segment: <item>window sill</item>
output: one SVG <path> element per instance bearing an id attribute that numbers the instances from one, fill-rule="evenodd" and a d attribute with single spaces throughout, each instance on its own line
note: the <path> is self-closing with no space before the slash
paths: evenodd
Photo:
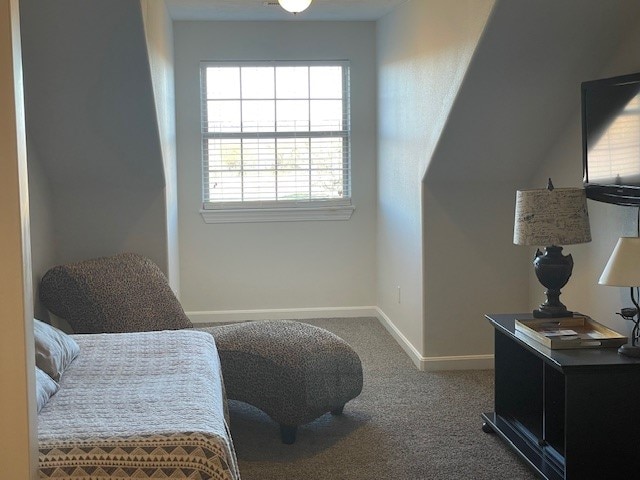
<path id="1" fill-rule="evenodd" d="M 205 223 L 211 224 L 226 223 L 255 223 L 278 222 L 311 221 L 342 221 L 350 219 L 355 208 L 353 205 L 334 205 L 312 206 L 299 206 L 256 208 L 216 208 L 199 210 Z"/>

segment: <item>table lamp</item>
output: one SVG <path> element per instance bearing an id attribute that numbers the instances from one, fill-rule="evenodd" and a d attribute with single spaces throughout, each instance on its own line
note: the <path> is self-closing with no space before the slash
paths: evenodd
<path id="1" fill-rule="evenodd" d="M 631 299 L 636 309 L 622 309 L 620 315 L 624 318 L 632 321 L 634 324 L 631 337 L 631 345 L 624 345 L 619 348 L 619 353 L 629 356 L 640 357 L 640 347 L 638 344 L 640 316 L 640 307 L 635 295 L 635 288 L 640 286 L 640 237 L 621 237 L 618 241 L 607 263 L 598 283 L 603 285 L 625 287 L 630 287 Z"/>
<path id="2" fill-rule="evenodd" d="M 567 283 L 572 273 L 573 260 L 571 255 L 563 256 L 561 245 L 576 244 L 590 242 L 591 237 L 585 190 L 581 188 L 554 188 L 550 178 L 546 189 L 517 190 L 514 229 L 514 244 L 532 246 L 545 247 L 544 253 L 537 248 L 533 263 L 537 278 L 546 289 L 546 301 L 533 311 L 534 318 L 549 318 L 568 317 L 573 315 L 559 299 L 560 291 Z"/>

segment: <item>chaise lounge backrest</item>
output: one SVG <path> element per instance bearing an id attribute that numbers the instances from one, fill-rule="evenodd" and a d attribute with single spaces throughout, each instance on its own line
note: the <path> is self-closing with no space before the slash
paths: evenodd
<path id="1" fill-rule="evenodd" d="M 190 328 L 193 326 L 170 287 L 164 274 L 149 258 L 133 253 L 124 253 L 109 257 L 104 257 L 52 267 L 43 277 L 40 284 L 40 300 L 51 312 L 67 321 L 75 333 L 112 333 Z"/>

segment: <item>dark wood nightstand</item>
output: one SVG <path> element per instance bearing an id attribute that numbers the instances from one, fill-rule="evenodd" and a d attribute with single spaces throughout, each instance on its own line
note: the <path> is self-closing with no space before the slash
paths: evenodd
<path id="1" fill-rule="evenodd" d="M 491 314 L 485 316 L 495 328 L 495 412 L 483 414 L 485 432 L 496 432 L 543 478 L 577 480 L 620 478 L 640 478 L 640 469 L 636 463 L 640 458 L 640 442 L 636 435 L 640 430 L 640 359 L 619 355 L 616 348 L 553 350 L 515 331 L 515 319 L 531 319 L 531 313 L 523 314 Z"/>

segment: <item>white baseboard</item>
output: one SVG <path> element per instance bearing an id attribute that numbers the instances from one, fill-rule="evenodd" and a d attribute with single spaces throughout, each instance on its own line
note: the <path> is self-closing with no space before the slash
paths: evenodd
<path id="1" fill-rule="evenodd" d="M 482 355 L 448 356 L 434 357 L 422 357 L 421 361 L 422 365 L 420 369 L 426 371 L 466 370 L 489 370 L 494 368 L 494 354 L 484 354 Z"/>
<path id="2" fill-rule="evenodd" d="M 215 323 L 249 321 L 258 320 L 294 320 L 320 318 L 345 318 L 368 317 L 377 317 L 377 307 L 373 306 L 362 306 L 360 307 L 331 307 L 309 308 L 273 309 L 247 310 L 211 311 L 194 311 L 186 313 L 193 323 Z"/>
<path id="3" fill-rule="evenodd" d="M 428 357 L 423 357 L 415 347 L 400 331 L 391 320 L 380 308 L 376 307 L 378 319 L 408 355 L 418 369 L 422 371 L 432 371 L 490 369 L 494 369 L 494 354 L 454 356 Z"/>
<path id="4" fill-rule="evenodd" d="M 422 356 L 418 350 L 402 333 L 385 313 L 378 306 L 361 306 L 359 307 L 332 307 L 276 309 L 242 310 L 212 311 L 191 311 L 186 313 L 194 324 L 209 323 L 220 323 L 265 320 L 300 320 L 318 318 L 341 318 L 376 317 L 398 343 L 419 370 L 424 371 L 464 370 L 479 369 L 494 369 L 494 356 L 490 354 L 482 355 L 427 357 Z"/>
<path id="5" fill-rule="evenodd" d="M 422 365 L 422 357 L 420 353 L 393 323 L 390 319 L 380 308 L 376 307 L 376 315 L 378 319 L 385 328 L 401 347 L 410 358 L 419 370 L 423 370 Z"/>

